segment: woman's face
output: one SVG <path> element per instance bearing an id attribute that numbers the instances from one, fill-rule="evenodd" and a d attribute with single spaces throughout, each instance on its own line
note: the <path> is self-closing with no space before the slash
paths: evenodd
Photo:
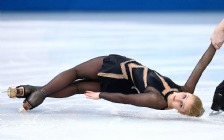
<path id="1" fill-rule="evenodd" d="M 169 96 L 169 107 L 170 107 L 174 108 L 178 110 L 178 112 L 185 114 L 185 112 L 188 112 L 193 104 L 194 100 L 194 96 L 192 94 L 185 92 L 175 92 Z"/>

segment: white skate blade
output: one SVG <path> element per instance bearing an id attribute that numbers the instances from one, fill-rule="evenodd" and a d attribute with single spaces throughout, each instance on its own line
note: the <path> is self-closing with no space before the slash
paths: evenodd
<path id="1" fill-rule="evenodd" d="M 214 116 L 222 113 L 222 111 L 213 111 L 208 115 L 210 116 Z"/>
<path id="2" fill-rule="evenodd" d="M 20 113 L 22 113 L 26 112 L 25 108 L 23 107 L 22 106 L 19 110 Z"/>

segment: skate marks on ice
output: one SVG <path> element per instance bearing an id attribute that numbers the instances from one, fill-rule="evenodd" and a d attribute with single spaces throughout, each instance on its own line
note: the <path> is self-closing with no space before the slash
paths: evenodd
<path id="1" fill-rule="evenodd" d="M 62 119 L 79 121 L 88 120 L 91 118 L 91 120 L 108 120 L 106 121 L 115 120 L 120 122 L 118 123 L 122 123 L 122 121 L 136 121 L 140 122 L 149 121 L 168 121 L 192 122 L 197 122 L 203 124 L 211 124 L 216 125 L 224 124 L 224 112 L 219 112 L 211 115 L 211 109 L 205 108 L 206 112 L 202 117 L 198 118 L 185 116 L 180 114 L 175 110 L 157 110 L 129 105 L 118 104 L 109 102 L 104 100 L 92 100 L 86 99 L 84 95 L 78 95 L 67 98 L 57 99 L 51 98 L 47 98 L 44 103 L 32 110 L 20 113 L 19 110 L 22 106 L 23 100 L 25 99 L 16 99 L 18 98 L 9 99 L 8 95 L 4 92 L 5 90 L 1 88 L 0 105 L 0 126 L 14 125 L 15 124 L 10 122 L 16 117 L 19 121 L 23 122 L 28 120 L 28 124 L 43 124 L 48 122 L 49 120 L 58 122 Z"/>
<path id="2" fill-rule="evenodd" d="M 0 106 L 0 116 L 1 120 L 0 125 L 1 130 L 0 134 L 1 138 L 21 140 L 26 139 L 38 140 L 40 133 L 42 137 L 44 130 L 48 138 L 58 139 L 59 135 L 55 135 L 55 132 L 58 133 L 65 138 L 77 137 L 79 134 L 82 139 L 89 139 L 90 136 L 82 136 L 86 134 L 83 131 L 93 130 L 95 131 L 94 138 L 103 134 L 107 134 L 112 131 L 116 130 L 114 137 L 121 137 L 116 133 L 122 132 L 121 136 L 126 137 L 128 133 L 132 133 L 132 137 L 137 137 L 136 132 L 146 135 L 150 132 L 155 132 L 155 134 L 150 136 L 154 136 L 158 133 L 154 131 L 156 130 L 173 132 L 182 129 L 182 125 L 184 125 L 188 128 L 196 132 L 191 132 L 191 135 L 196 135 L 199 130 L 207 130 L 213 128 L 215 131 L 211 133 L 215 135 L 217 134 L 216 130 L 220 130 L 220 126 L 222 128 L 224 120 L 223 114 L 215 116 L 209 116 L 207 111 L 201 118 L 189 117 L 178 114 L 176 110 L 169 110 L 163 111 L 129 105 L 116 104 L 103 100 L 98 101 L 86 99 L 83 95 L 78 95 L 70 98 L 60 99 L 48 99 L 41 105 L 37 108 L 23 113 L 18 112 L 18 108 L 22 105 L 23 100 L 17 99 L 10 101 L 10 103 L 5 103 L 10 100 L 3 101 L 5 100 L 0 97 L 0 101 L 4 103 Z M 170 126 L 174 125 L 174 130 L 170 130 Z M 19 132 L 12 135 L 11 132 Z M 62 129 L 67 131 L 61 132 Z M 196 127 L 198 130 L 194 130 Z M 209 135 L 207 139 L 211 137 Z M 23 135 L 28 134 L 30 135 Z"/>

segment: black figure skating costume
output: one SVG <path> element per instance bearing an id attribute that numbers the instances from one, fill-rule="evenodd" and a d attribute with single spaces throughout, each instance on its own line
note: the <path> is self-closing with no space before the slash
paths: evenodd
<path id="1" fill-rule="evenodd" d="M 107 98 L 107 95 L 102 93 L 105 92 L 110 92 L 111 94 L 115 93 L 132 94 L 142 94 L 147 92 L 147 89 L 151 89 L 150 88 L 155 90 L 166 99 L 168 95 L 175 91 L 180 92 L 178 91 L 182 91 L 181 86 L 175 84 L 172 80 L 167 77 L 161 75 L 157 72 L 146 67 L 132 59 L 124 57 L 125 56 L 115 55 L 108 55 L 110 56 L 104 58 L 104 62 L 102 66 L 101 72 L 98 73 L 99 79 L 100 79 L 101 95 L 100 93 L 101 98 Z M 119 97 L 113 96 L 114 100 L 118 100 Z"/>

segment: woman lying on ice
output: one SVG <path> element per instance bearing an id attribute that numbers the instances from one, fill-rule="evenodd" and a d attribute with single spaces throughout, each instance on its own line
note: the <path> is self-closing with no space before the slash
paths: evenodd
<path id="1" fill-rule="evenodd" d="M 61 73 L 54 78 L 47 84 L 41 87 L 28 85 L 22 85 L 15 88 L 9 88 L 8 93 L 10 97 L 26 98 L 25 99 L 23 106 L 25 110 L 30 110 L 40 105 L 44 101 L 46 97 L 61 98 L 67 97 L 78 94 L 85 94 L 88 99 L 104 99 L 116 103 L 131 104 L 137 106 L 163 110 L 166 109 L 176 109 L 180 113 L 186 115 L 200 117 L 204 112 L 201 100 L 195 95 L 193 95 L 194 91 L 200 77 L 212 59 L 217 49 L 221 47 L 217 42 L 214 34 L 212 39 L 212 42 L 197 64 L 187 81 L 183 86 L 178 85 L 169 78 L 152 69 L 147 67 L 132 59 L 123 56 L 117 55 L 101 56 L 90 60 L 76 66 Z"/>

